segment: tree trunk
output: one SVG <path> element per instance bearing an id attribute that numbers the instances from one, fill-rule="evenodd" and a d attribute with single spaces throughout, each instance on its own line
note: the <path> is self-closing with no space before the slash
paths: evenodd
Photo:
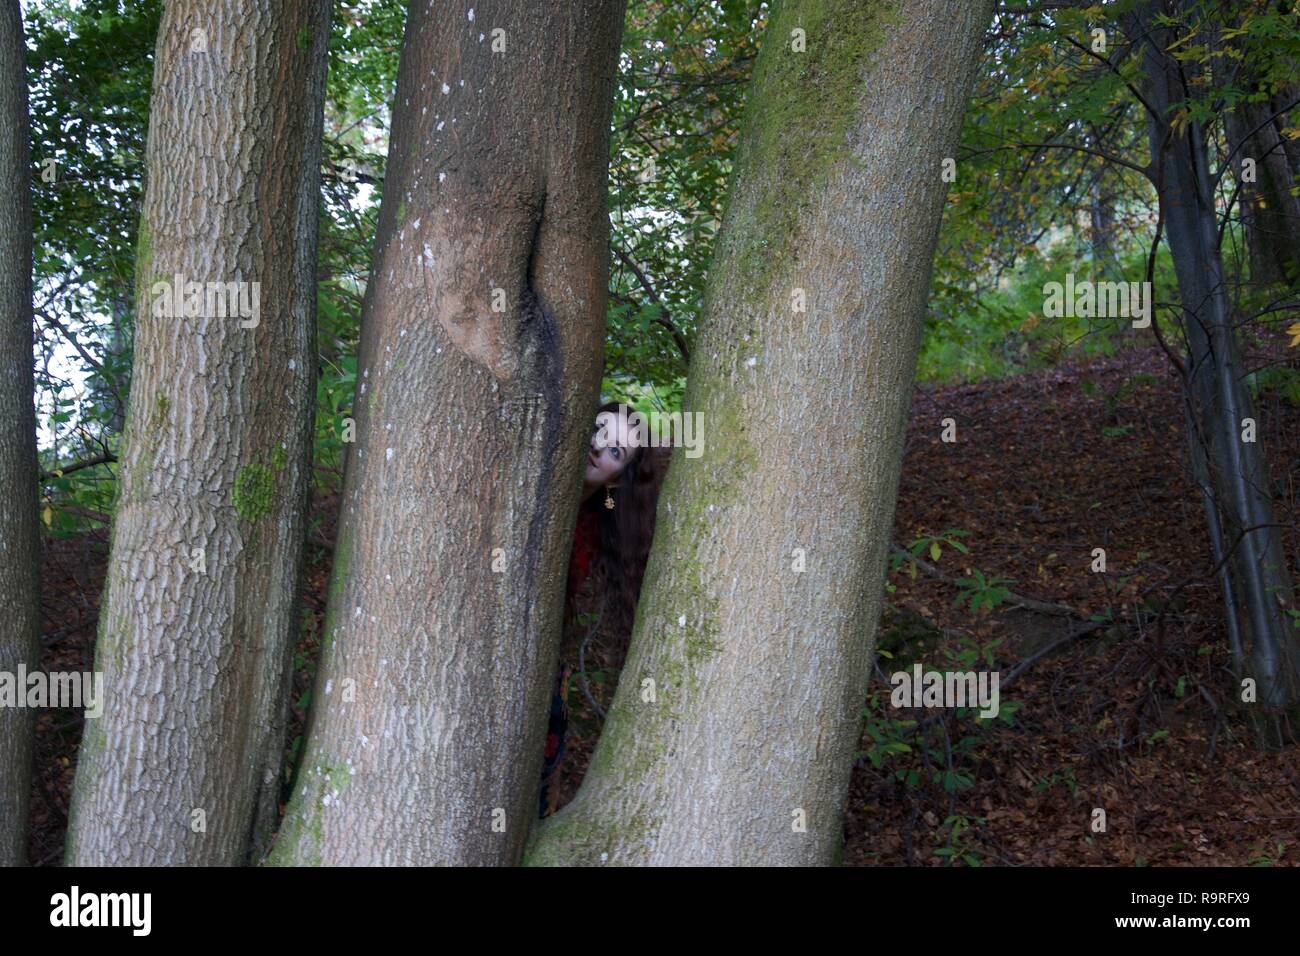
<path id="1" fill-rule="evenodd" d="M 1093 183 L 1090 189 L 1090 223 L 1089 238 L 1092 260 L 1092 268 L 1096 281 L 1104 281 L 1109 277 L 1118 276 L 1121 270 L 1115 247 L 1115 198 L 1105 181 L 1104 170 Z"/>
<path id="2" fill-rule="evenodd" d="M 1297 179 L 1281 131 L 1283 117 L 1272 116 L 1289 103 L 1279 96 L 1261 103 L 1241 101 L 1225 115 L 1229 149 L 1236 150 L 1233 160 L 1237 179 L 1241 184 L 1240 206 L 1245 226 L 1252 280 L 1266 284 L 1295 283 L 1300 280 L 1300 199 L 1291 193 Z M 1243 164 L 1246 159 L 1254 160 L 1254 182 L 1242 181 Z"/>
<path id="3" fill-rule="evenodd" d="M 0 426 L 0 601 L 0 673 L 16 676 L 19 666 L 35 671 L 39 657 L 39 554 L 36 441 L 33 396 L 32 233 L 28 103 L 22 18 L 18 0 L 0 0 L 0 179 L 7 187 L 0 196 Z M 0 866 L 18 866 L 27 859 L 27 810 L 30 791 L 34 712 L 24 707 L 0 707 Z"/>
<path id="4" fill-rule="evenodd" d="M 109 567 L 94 666 L 104 674 L 104 716 L 86 723 L 69 827 L 68 861 L 73 864 L 229 865 L 245 861 L 273 826 L 277 803 L 310 471 L 315 364 L 315 270 L 322 115 L 330 4 L 325 0 L 280 4 L 217 0 L 175 0 L 166 4 L 159 30 L 147 152 L 147 185 L 139 239 L 135 355 Z M 228 316 L 215 300 L 203 304 L 200 315 L 168 314 L 167 293 L 178 275 L 182 283 L 233 283 L 259 307 Z"/>
<path id="5" fill-rule="evenodd" d="M 859 0 L 793 0 L 774 6 L 750 93 L 742 145 L 709 286 L 684 407 L 703 415 L 705 453 L 676 461 L 668 476 L 630 653 L 590 769 L 574 802 L 540 826 L 526 857 L 536 864 L 824 864 L 834 861 L 842 844 L 841 818 L 869 677 L 905 430 L 933 254 L 945 196 L 941 160 L 953 153 L 991 2 L 938 0 L 897 4 Z"/>
<path id="6" fill-rule="evenodd" d="M 1177 14 L 1195 24 L 1193 6 L 1185 0 L 1152 0 L 1133 14 L 1128 25 L 1131 36 L 1151 36 L 1142 46 L 1148 100 L 1158 116 L 1149 116 L 1150 149 L 1183 311 L 1183 331 L 1188 343 L 1187 382 L 1193 413 L 1188 439 L 1205 447 L 1192 449 L 1193 462 L 1201 457 L 1221 516 L 1221 537 L 1228 550 L 1233 594 L 1228 606 L 1239 606 L 1246 619 L 1247 674 L 1257 682 L 1261 734 L 1266 743 L 1276 744 L 1295 734 L 1285 715 L 1300 703 L 1300 675 L 1297 671 L 1296 630 L 1288 615 L 1295 602 L 1279 529 L 1274 517 L 1267 466 L 1258 442 L 1242 440 L 1243 420 L 1255 418 L 1245 386 L 1218 241 L 1218 222 L 1211 188 L 1206 133 L 1199 122 L 1189 121 L 1176 133 L 1171 124 L 1172 110 L 1186 99 L 1188 66 L 1165 52 L 1178 36 L 1155 19 L 1160 13 Z M 1211 539 L 1220 535 L 1210 521 Z"/>
<path id="7" fill-rule="evenodd" d="M 609 119 L 622 20 L 622 2 L 575 0 L 562 4 L 479 0 L 411 6 L 401 55 L 389 159 L 374 262 L 363 313 L 356 410 L 358 441 L 349 454 L 325 638 L 304 759 L 271 862 L 304 864 L 490 864 L 516 861 L 536 806 L 546 715 L 557 659 L 564 577 L 600 372 L 608 275 L 607 152 Z"/>

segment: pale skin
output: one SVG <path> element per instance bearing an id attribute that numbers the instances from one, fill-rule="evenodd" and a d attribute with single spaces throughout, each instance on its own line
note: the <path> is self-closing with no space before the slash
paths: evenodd
<path id="1" fill-rule="evenodd" d="M 597 416 L 591 439 L 591 447 L 587 458 L 584 479 L 583 501 L 587 500 L 599 489 L 615 487 L 631 456 L 632 448 L 627 417 L 616 412 L 604 411 Z"/>

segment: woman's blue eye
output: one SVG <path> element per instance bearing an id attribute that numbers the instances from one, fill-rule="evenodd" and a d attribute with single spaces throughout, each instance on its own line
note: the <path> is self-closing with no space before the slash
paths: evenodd
<path id="1" fill-rule="evenodd" d="M 611 453 L 616 461 L 621 458 L 621 450 L 618 448 L 612 448 Z"/>

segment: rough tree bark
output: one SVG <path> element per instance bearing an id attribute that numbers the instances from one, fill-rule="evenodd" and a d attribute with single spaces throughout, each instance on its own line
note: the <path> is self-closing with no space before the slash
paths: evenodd
<path id="1" fill-rule="evenodd" d="M 697 459 L 679 457 L 668 477 L 629 657 L 587 776 L 574 802 L 539 827 L 525 858 L 535 864 L 824 864 L 835 860 L 842 842 L 841 818 L 869 675 L 916 357 L 944 194 L 941 160 L 953 152 L 991 3 L 941 0 L 897 4 L 859 0 L 792 0 L 774 6 L 751 89 L 742 144 L 692 363 L 686 407 L 703 415 L 707 450 Z"/>
<path id="2" fill-rule="evenodd" d="M 22 18 L 18 0 L 1 0 L 0 5 L 0 180 L 8 185 L 0 196 L 0 428 L 0 607 L 0 672 L 15 673 L 19 665 L 34 671 L 39 659 L 39 551 L 35 418 L 33 401 L 32 244 L 28 105 Z M 30 791 L 34 711 L 24 708 L 0 707 L 0 866 L 15 866 L 26 862 L 27 806 Z"/>
<path id="3" fill-rule="evenodd" d="M 607 130 L 622 21 L 622 2 L 575 0 L 563 4 L 473 0 L 411 7 L 401 56 L 388 167 L 370 287 L 365 304 L 356 407 L 357 443 L 349 455 L 325 636 L 306 750 L 271 862 L 341 864 L 487 864 L 516 860 L 535 811 L 547 706 L 556 667 L 564 576 L 600 370 L 608 279 Z"/>
<path id="4" fill-rule="evenodd" d="M 104 672 L 104 716 L 87 724 L 74 791 L 67 856 L 71 864 L 232 864 L 244 861 L 270 833 L 277 804 L 311 458 L 315 368 L 315 268 L 323 96 L 329 28 L 329 0 L 281 4 L 220 0 L 170 0 L 160 23 L 147 149 L 147 185 L 139 239 L 135 357 L 110 561 L 94 666 Z M 258 282 L 259 322 L 203 306 L 202 315 L 160 316 L 154 310 L 178 275 L 184 283 L 244 283 L 249 301 Z"/>
<path id="5" fill-rule="evenodd" d="M 1288 614 L 1294 607 L 1294 594 L 1274 513 L 1267 465 L 1258 442 L 1243 440 L 1243 421 L 1254 418 L 1235 333 L 1221 255 L 1206 132 L 1195 119 L 1174 128 L 1174 110 L 1187 99 L 1190 66 L 1167 52 L 1181 33 L 1196 26 L 1196 5 L 1190 0 L 1150 0 L 1127 17 L 1126 29 L 1140 41 L 1147 99 L 1155 115 L 1148 113 L 1152 167 L 1178 283 L 1187 348 L 1187 385 L 1190 403 L 1188 435 L 1198 476 L 1212 493 L 1220 517 L 1208 514 L 1211 538 L 1230 551 L 1228 608 L 1240 609 L 1242 620 L 1228 625 L 1235 642 L 1246 644 L 1246 676 L 1257 681 L 1261 742 L 1275 745 L 1295 736 L 1294 713 L 1300 700 L 1296 629 Z"/>

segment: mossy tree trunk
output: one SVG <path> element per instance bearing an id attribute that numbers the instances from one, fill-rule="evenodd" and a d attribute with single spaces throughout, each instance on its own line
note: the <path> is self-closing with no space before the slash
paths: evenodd
<path id="1" fill-rule="evenodd" d="M 315 271 L 323 102 L 330 6 L 327 0 L 254 4 L 239 0 L 172 0 L 165 5 L 159 31 L 147 148 L 147 184 L 140 233 L 134 368 L 95 667 L 104 673 L 104 716 L 87 722 L 74 789 L 67 858 L 71 864 L 233 864 L 245 861 L 273 827 L 276 813 L 311 461 L 315 374 Z M 186 316 L 159 304 L 179 276 L 182 283 L 238 283 L 251 307 L 256 283 L 259 314 L 222 315 L 216 299 Z"/>
<path id="2" fill-rule="evenodd" d="M 622 22 L 622 2 L 589 0 L 558 3 L 470 0 L 411 5 L 401 57 L 383 202 L 363 320 L 356 407 L 357 442 L 349 454 L 323 650 L 304 758 L 271 862 L 307 864 L 490 864 L 516 861 L 536 807 L 547 708 L 556 666 L 564 576 L 600 373 L 608 274 L 607 154 L 609 117 Z"/>
<path id="3" fill-rule="evenodd" d="M 790 0 L 775 5 L 753 81 L 740 152 L 692 363 L 685 406 L 704 415 L 705 453 L 695 460 L 679 455 L 667 479 L 630 654 L 587 776 L 574 802 L 539 827 L 525 857 L 536 864 L 823 864 L 835 860 L 842 840 L 841 817 L 868 682 L 916 358 L 944 195 L 942 159 L 953 154 L 991 3 L 956 0 L 890 3 L 867 0 Z"/>
<path id="4" fill-rule="evenodd" d="M 19 665 L 33 671 L 38 666 L 39 604 L 39 545 L 37 510 L 37 468 L 33 390 L 32 241 L 28 105 L 22 18 L 18 0 L 0 0 L 0 180 L 7 184 L 0 198 L 0 469 L 0 625 L 0 672 L 15 674 Z M 26 862 L 27 807 L 30 789 L 34 711 L 24 708 L 0 707 L 0 866 L 15 866 Z"/>

